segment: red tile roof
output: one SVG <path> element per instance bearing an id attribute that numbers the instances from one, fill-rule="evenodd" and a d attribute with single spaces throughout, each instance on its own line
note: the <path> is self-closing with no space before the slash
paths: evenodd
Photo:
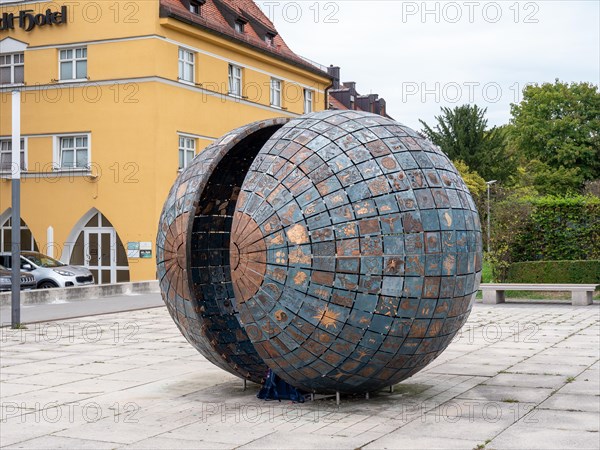
<path id="1" fill-rule="evenodd" d="M 219 34 L 227 38 L 238 41 L 253 48 L 301 67 L 319 75 L 328 77 L 327 73 L 310 63 L 293 52 L 277 32 L 273 24 L 268 18 L 252 0 L 206 0 L 200 7 L 201 11 L 200 15 L 189 12 L 189 0 L 160 0 L 160 17 L 172 17 Z M 245 21 L 244 33 L 239 33 L 234 30 L 233 23 L 238 19 Z M 265 42 L 265 36 L 268 32 L 274 35 L 272 46 Z"/>
<path id="2" fill-rule="evenodd" d="M 348 108 L 342 103 L 330 94 L 328 98 L 329 102 L 329 105 L 330 109 L 339 110 L 347 110 Z"/>
<path id="3" fill-rule="evenodd" d="M 338 110 L 346 110 L 350 109 L 345 106 L 345 105 L 332 95 L 331 96 L 331 91 L 330 89 L 328 97 L 329 105 L 329 109 Z M 355 105 L 354 108 L 355 111 L 363 111 L 361 108 Z M 341 90 L 336 90 L 339 91 Z"/>

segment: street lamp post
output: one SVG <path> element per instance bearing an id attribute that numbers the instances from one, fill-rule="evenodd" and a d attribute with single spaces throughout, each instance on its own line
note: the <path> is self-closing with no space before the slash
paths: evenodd
<path id="1" fill-rule="evenodd" d="M 12 140 L 11 165 L 12 173 L 11 188 L 12 232 L 11 265 L 12 269 L 11 278 L 12 283 L 11 292 L 11 324 L 12 328 L 16 328 L 20 326 L 20 247 L 21 244 L 20 239 L 20 180 L 21 172 L 20 157 L 21 125 L 21 94 L 19 90 L 12 91 Z"/>
<path id="2" fill-rule="evenodd" d="M 488 254 L 490 251 L 490 235 L 491 237 L 490 228 L 490 186 L 498 181 L 496 180 L 491 180 L 486 182 L 487 188 L 487 250 Z"/>

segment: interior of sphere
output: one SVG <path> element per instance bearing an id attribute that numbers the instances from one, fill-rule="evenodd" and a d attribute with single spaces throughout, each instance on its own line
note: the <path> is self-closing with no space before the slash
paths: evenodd
<path id="1" fill-rule="evenodd" d="M 161 233 L 157 239 L 157 259 L 157 268 L 163 297 L 171 315 L 184 335 L 195 348 L 214 364 L 238 376 L 257 382 L 264 378 L 268 369 L 257 353 L 238 321 L 230 271 L 230 235 L 233 213 L 242 182 L 250 166 L 260 149 L 273 133 L 285 123 L 287 119 L 271 119 L 235 130 L 205 149 L 180 174 L 166 202 L 161 219 Z"/>
<path id="2" fill-rule="evenodd" d="M 242 183 L 250 166 L 263 145 L 280 126 L 271 126 L 253 133 L 231 148 L 215 168 L 199 198 L 192 229 L 189 266 L 193 293 L 198 302 L 197 314 L 210 323 L 204 330 L 206 336 L 214 345 L 215 351 L 227 355 L 227 359 L 235 366 L 248 373 L 247 378 L 255 380 L 265 377 L 266 367 L 247 337 L 236 316 L 235 299 L 231 276 L 230 245 L 231 230 L 235 207 Z"/>

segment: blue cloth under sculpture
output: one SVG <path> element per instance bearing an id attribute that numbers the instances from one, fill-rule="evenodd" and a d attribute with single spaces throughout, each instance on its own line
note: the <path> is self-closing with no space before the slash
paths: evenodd
<path id="1" fill-rule="evenodd" d="M 267 400 L 290 400 L 294 402 L 301 403 L 305 402 L 303 393 L 286 382 L 279 377 L 269 368 L 265 382 L 263 386 L 257 395 L 257 398 Z"/>

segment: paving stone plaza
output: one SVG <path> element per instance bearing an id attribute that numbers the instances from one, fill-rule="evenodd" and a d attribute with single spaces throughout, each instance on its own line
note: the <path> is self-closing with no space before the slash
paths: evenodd
<path id="1" fill-rule="evenodd" d="M 511 303 L 502 305 L 476 305 L 463 329 L 440 357 L 422 371 L 394 387 L 394 391 L 371 393 L 370 398 L 343 396 L 339 406 L 330 398 L 299 404 L 259 401 L 255 396 L 259 387 L 250 383 L 244 392 L 242 381 L 207 362 L 179 333 L 164 307 L 152 309 L 30 325 L 21 330 L 1 329 L 1 391 L 0 446 L 4 448 L 257 448 L 402 448 L 521 449 L 598 448 L 600 444 L 599 424 L 600 402 L 599 328 L 600 306 L 576 307 L 566 304 Z"/>

